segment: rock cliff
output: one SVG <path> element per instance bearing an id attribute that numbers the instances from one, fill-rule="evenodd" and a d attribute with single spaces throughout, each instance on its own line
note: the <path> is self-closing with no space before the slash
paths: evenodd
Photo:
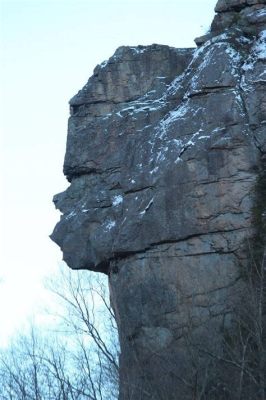
<path id="1" fill-rule="evenodd" d="M 265 228 L 266 181 L 265 177 L 266 129 L 265 63 L 266 59 L 266 11 L 265 0 L 219 0 L 216 6 L 216 14 L 209 33 L 196 39 L 197 49 L 177 49 L 161 45 L 120 47 L 110 59 L 97 66 L 87 84 L 70 101 L 70 112 L 64 172 L 71 184 L 66 191 L 55 196 L 54 203 L 63 214 L 51 237 L 62 249 L 64 259 L 71 268 L 94 270 L 108 274 L 111 298 L 119 330 L 121 348 L 120 371 L 120 400 L 161 399 L 207 399 L 241 398 L 220 395 L 221 390 L 215 382 L 207 384 L 206 375 L 215 367 L 201 352 L 191 354 L 191 343 L 196 340 L 206 353 L 213 354 L 221 348 L 225 331 L 232 329 L 234 309 L 246 287 L 244 275 L 253 254 L 263 251 Z M 195 395 L 194 377 L 202 391 L 213 390 L 208 398 Z"/>

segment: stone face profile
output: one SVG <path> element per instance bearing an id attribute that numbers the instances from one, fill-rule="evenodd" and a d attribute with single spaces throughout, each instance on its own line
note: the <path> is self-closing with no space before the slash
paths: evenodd
<path id="1" fill-rule="evenodd" d="M 120 400 L 161 399 L 168 400 L 200 398 L 192 396 L 191 387 L 188 383 L 192 368 L 188 341 L 196 340 L 208 352 L 221 348 L 223 339 L 221 332 L 232 329 L 234 307 L 246 285 L 242 272 L 247 269 L 255 237 L 260 236 L 260 246 L 264 239 L 266 194 L 261 182 L 265 182 L 266 134 L 266 97 L 265 93 L 266 73 L 266 5 L 264 0 L 219 0 L 215 9 L 216 13 L 209 34 L 197 39 L 198 49 L 177 49 L 161 45 L 120 47 L 110 59 L 97 66 L 87 84 L 70 101 L 70 112 L 64 172 L 71 185 L 66 191 L 55 196 L 54 204 L 63 213 L 51 236 L 62 250 L 64 259 L 72 269 L 87 269 L 102 272 L 109 276 L 110 294 L 118 325 L 121 348 L 120 369 Z M 203 383 L 207 362 L 200 356 L 198 380 Z M 217 396 L 204 398 L 221 399 Z"/>

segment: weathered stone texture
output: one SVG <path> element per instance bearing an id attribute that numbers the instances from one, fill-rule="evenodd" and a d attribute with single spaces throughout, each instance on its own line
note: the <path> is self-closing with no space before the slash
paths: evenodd
<path id="1" fill-rule="evenodd" d="M 215 10 L 217 12 L 224 12 L 233 10 L 238 11 L 242 10 L 248 6 L 257 5 L 261 5 L 266 4 L 266 0 L 218 0 Z"/>
<path id="2" fill-rule="evenodd" d="M 158 45 L 119 48 L 109 60 L 97 67 L 86 85 L 70 102 L 71 108 L 64 171 L 71 184 L 66 191 L 55 196 L 54 202 L 63 214 L 52 235 L 52 239 L 61 247 L 65 260 L 72 269 L 90 269 L 103 272 L 109 275 L 112 302 L 118 324 L 121 347 L 121 400 L 158 399 L 190 399 L 188 389 L 180 383 L 188 375 L 189 366 L 185 343 L 185 333 L 191 328 L 194 336 L 214 346 L 219 342 L 219 328 L 230 325 L 232 305 L 243 287 L 241 268 L 247 261 L 246 241 L 255 231 L 253 210 L 256 199 L 255 186 L 266 149 L 266 132 L 265 62 L 266 58 L 265 1 L 245 0 L 219 0 L 216 8 L 217 14 L 208 37 L 197 42 L 204 44 L 197 49 L 176 49 Z"/>

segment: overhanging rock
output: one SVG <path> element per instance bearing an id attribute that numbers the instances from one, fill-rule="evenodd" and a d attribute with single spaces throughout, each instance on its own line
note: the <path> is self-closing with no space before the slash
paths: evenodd
<path id="1" fill-rule="evenodd" d="M 246 249 L 263 225 L 265 201 L 257 192 L 264 168 L 266 147 L 266 106 L 265 85 L 266 79 L 265 62 L 266 58 L 265 1 L 245 0 L 219 0 L 211 30 L 205 37 L 197 39 L 198 49 L 179 49 L 158 45 L 119 48 L 109 60 L 96 67 L 93 75 L 84 87 L 70 102 L 70 114 L 64 172 L 71 184 L 66 191 L 55 196 L 54 202 L 63 214 L 51 237 L 62 249 L 64 259 L 72 269 L 89 269 L 109 274 L 112 302 L 118 324 L 121 346 L 120 375 L 120 400 L 159 399 L 192 399 L 191 378 L 191 356 L 187 340 L 195 340 L 211 353 L 221 348 L 223 339 L 221 332 L 231 329 L 234 309 L 245 287 L 243 272 L 247 267 L 250 254 Z M 199 382 L 203 381 L 207 363 L 206 358 L 199 357 L 198 376 Z M 260 211 L 259 216 L 253 216 L 257 206 Z M 221 398 L 217 393 L 209 399 Z"/>

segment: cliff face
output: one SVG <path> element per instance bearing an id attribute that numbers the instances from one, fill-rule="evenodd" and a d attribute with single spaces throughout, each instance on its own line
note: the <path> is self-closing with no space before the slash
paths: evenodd
<path id="1" fill-rule="evenodd" d="M 52 235 L 52 239 L 61 247 L 65 260 L 72 269 L 90 269 L 108 274 L 112 302 L 118 325 L 121 345 L 120 376 L 120 400 L 192 398 L 190 385 L 186 384 L 191 373 L 191 359 L 187 341 L 197 338 L 205 349 L 216 348 L 222 340 L 220 333 L 232 325 L 233 309 L 245 287 L 243 274 L 251 254 L 247 250 L 255 235 L 263 235 L 263 221 L 265 201 L 257 189 L 262 186 L 266 147 L 266 98 L 265 94 L 266 26 L 266 9 L 264 0 L 219 0 L 210 33 L 196 40 L 198 49 L 178 49 L 157 45 L 119 48 L 109 60 L 96 67 L 93 75 L 84 87 L 70 102 L 71 113 L 69 124 L 64 172 L 71 184 L 66 191 L 55 196 L 54 202 L 63 214 Z M 199 376 L 207 369 L 203 356 Z"/>

